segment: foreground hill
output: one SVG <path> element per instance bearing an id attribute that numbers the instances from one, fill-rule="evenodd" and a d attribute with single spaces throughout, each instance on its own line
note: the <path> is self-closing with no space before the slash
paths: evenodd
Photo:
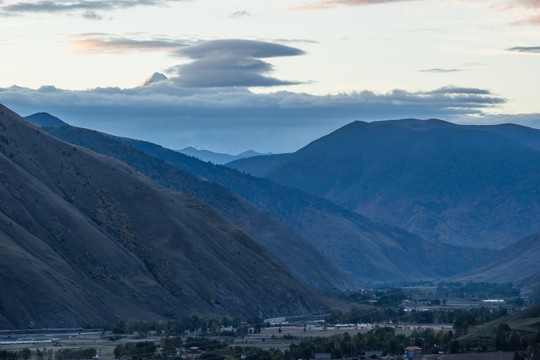
<path id="1" fill-rule="evenodd" d="M 523 351 L 527 350 L 529 354 L 529 359 L 540 359 L 540 303 L 529 308 L 515 312 L 511 314 L 487 323 L 470 328 L 467 333 L 458 339 L 461 344 L 472 346 L 484 351 L 494 349 L 512 351 Z"/>
<path id="2" fill-rule="evenodd" d="M 461 281 L 484 282 L 512 282 L 529 291 L 540 291 L 540 232 L 522 239 L 502 250 L 494 257 L 485 263 L 475 268 L 463 275 L 457 277 L 456 280 Z"/>
<path id="3" fill-rule="evenodd" d="M 319 288 L 329 288 L 348 289 L 356 286 L 343 273 L 299 234 L 268 213 L 260 210 L 249 202 L 237 196 L 221 185 L 201 179 L 182 170 L 175 166 L 132 147 L 111 136 L 96 131 L 68 126 L 48 127 L 42 129 L 58 138 L 120 160 L 133 167 L 143 174 L 165 187 L 190 195 L 202 200 L 219 211 L 230 221 L 251 237 L 261 243 L 276 256 L 288 265 L 295 274 L 310 285 Z"/>
<path id="4" fill-rule="evenodd" d="M 412 281 L 423 279 L 432 279 L 450 276 L 467 270 L 494 253 L 490 251 L 447 245 L 424 240 L 412 234 L 397 228 L 375 223 L 364 217 L 345 210 L 326 200 L 301 191 L 247 175 L 226 167 L 210 164 L 151 143 L 129 139 L 120 139 L 121 141 L 178 167 L 207 181 L 219 183 L 253 204 L 263 211 L 271 214 L 304 236 L 312 244 L 352 279 L 358 283 Z M 60 136 L 64 131 L 59 129 L 54 133 Z M 81 140 L 78 135 L 68 141 Z"/>
<path id="5" fill-rule="evenodd" d="M 63 327 L 106 324 L 121 319 L 147 320 L 196 314 L 206 314 L 242 316 L 274 316 L 315 312 L 323 309 L 322 300 L 313 290 L 295 277 L 286 266 L 209 206 L 192 197 L 163 188 L 121 162 L 53 138 L 0 104 L 0 246 L 2 253 L 0 261 L 0 320 L 2 327 Z"/>
<path id="6" fill-rule="evenodd" d="M 529 234 L 540 231 L 540 154 L 534 147 L 537 131 L 522 127 L 513 130 L 509 136 L 503 136 L 505 128 L 461 126 L 438 120 L 398 120 L 367 123 L 354 122 L 310 144 L 285 158 L 263 174 L 267 179 L 298 188 L 328 199 L 339 205 L 378 221 L 401 227 L 428 239 L 460 245 L 501 248 Z"/>

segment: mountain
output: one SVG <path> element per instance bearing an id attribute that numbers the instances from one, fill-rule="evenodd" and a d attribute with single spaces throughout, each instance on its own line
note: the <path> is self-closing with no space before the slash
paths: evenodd
<path id="1" fill-rule="evenodd" d="M 288 266 L 300 279 L 317 288 L 331 288 L 348 289 L 356 286 L 343 273 L 299 234 L 268 213 L 260 210 L 245 200 L 240 198 L 224 187 L 215 183 L 203 180 L 180 169 L 164 161 L 151 156 L 126 144 L 111 136 L 96 131 L 68 126 L 62 128 L 52 127 L 42 129 L 58 138 L 120 160 L 133 167 L 141 173 L 165 187 L 193 196 L 205 202 L 222 213 L 228 220 L 265 247 Z"/>
<path id="2" fill-rule="evenodd" d="M 248 158 L 255 156 L 265 155 L 252 150 L 250 150 L 234 155 L 226 154 L 222 153 L 218 153 L 206 150 L 199 150 L 192 147 L 187 147 L 177 151 L 186 155 L 192 156 L 201 160 L 211 162 L 215 164 L 225 164 L 239 159 Z"/>
<path id="3" fill-rule="evenodd" d="M 298 232 L 327 257 L 353 280 L 360 283 L 412 281 L 445 277 L 466 271 L 495 253 L 491 250 L 460 247 L 425 240 L 399 228 L 376 223 L 358 214 L 345 210 L 326 200 L 296 189 L 280 185 L 270 181 L 250 176 L 230 168 L 205 162 L 148 142 L 122 138 L 120 140 L 155 157 L 159 158 L 207 181 L 215 182 L 224 186 L 256 206 L 264 212 L 268 212 Z"/>
<path id="4" fill-rule="evenodd" d="M 328 199 L 341 206 L 377 221 L 400 227 L 433 241 L 477 247 L 501 248 L 529 234 L 540 231 L 540 161 L 540 152 L 534 149 L 534 140 L 538 132 L 524 127 L 517 128 L 523 134 L 535 133 L 529 138 L 515 131 L 509 136 L 501 135 L 510 127 L 470 126 L 457 125 L 439 120 L 405 120 L 351 123 L 291 154 L 263 174 L 266 179 L 297 188 Z"/>
<path id="5" fill-rule="evenodd" d="M 495 133 L 509 138 L 513 140 L 517 141 L 534 149 L 540 150 L 540 130 L 520 125 L 512 124 L 499 124 L 501 125 L 485 126 L 476 126 L 472 125 L 466 127 L 468 128 Z"/>
<path id="6" fill-rule="evenodd" d="M 17 328 L 93 326 L 113 323 L 119 319 L 149 320 L 173 318 L 194 314 L 267 317 L 318 312 L 324 309 L 324 300 L 311 288 L 296 278 L 286 266 L 212 208 L 195 198 L 162 187 L 122 162 L 54 138 L 0 104 L 0 247 L 3 255 L 0 260 L 0 321 L 4 326 Z"/>
<path id="7" fill-rule="evenodd" d="M 166 80 L 168 80 L 168 79 L 164 74 L 157 72 L 155 72 L 144 81 L 137 86 L 139 87 L 148 86 L 155 83 Z"/>
<path id="8" fill-rule="evenodd" d="M 486 262 L 474 268 L 466 273 L 455 278 L 456 281 L 487 282 L 512 282 L 526 290 L 536 290 L 540 291 L 540 264 L 538 260 L 540 257 L 540 232 L 539 233 L 526 237 L 507 247 L 502 250 L 495 256 Z"/>
<path id="9" fill-rule="evenodd" d="M 260 176 L 268 171 L 276 165 L 283 161 L 289 154 L 275 154 L 271 155 L 262 155 L 244 158 L 232 161 L 225 164 L 226 166 L 240 171 L 245 172 L 254 176 Z"/>
<path id="10" fill-rule="evenodd" d="M 68 124 L 56 117 L 44 112 L 39 112 L 41 113 L 36 113 L 25 117 L 25 119 L 39 126 L 67 126 Z"/>

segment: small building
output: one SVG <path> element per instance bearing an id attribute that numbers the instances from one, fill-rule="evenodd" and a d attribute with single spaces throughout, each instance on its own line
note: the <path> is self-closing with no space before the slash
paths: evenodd
<path id="1" fill-rule="evenodd" d="M 422 348 L 415 346 L 410 346 L 405 348 L 404 349 L 404 353 L 403 357 L 409 359 L 418 358 L 416 359 L 421 358 L 422 350 Z"/>
<path id="2" fill-rule="evenodd" d="M 195 359 L 199 358 L 202 353 L 202 351 L 200 348 L 196 347 L 190 347 L 187 351 L 187 358 L 190 359 Z"/>

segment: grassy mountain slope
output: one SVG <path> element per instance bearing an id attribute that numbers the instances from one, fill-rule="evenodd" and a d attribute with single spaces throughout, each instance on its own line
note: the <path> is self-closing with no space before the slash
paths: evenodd
<path id="1" fill-rule="evenodd" d="M 540 213 L 540 152 L 520 142 L 498 134 L 436 120 L 399 120 L 367 123 L 354 122 L 310 144 L 288 157 L 264 175 L 268 179 L 322 196 L 348 209 L 382 222 L 401 227 L 428 239 L 460 245 L 500 248 L 522 237 L 540 230 L 540 221 L 536 214 Z"/>
<path id="2" fill-rule="evenodd" d="M 489 282 L 513 282 L 526 289 L 540 289 L 540 250 L 540 234 L 535 234 L 522 239 L 500 251 L 497 255 L 485 263 L 471 270 L 465 274 L 457 277 L 458 281 Z"/>
<path id="3" fill-rule="evenodd" d="M 68 142 L 88 148 L 92 150 L 123 161 L 151 179 L 170 189 L 180 191 L 202 200 L 222 213 L 230 221 L 251 237 L 261 243 L 276 256 L 288 265 L 295 274 L 312 286 L 322 288 L 336 288 L 345 289 L 355 286 L 346 276 L 299 234 L 266 212 L 261 211 L 253 205 L 237 196 L 224 187 L 213 182 L 205 181 L 178 168 L 160 159 L 153 157 L 114 138 L 105 134 L 90 130 L 68 126 L 43 128 L 49 133 Z"/>
<path id="4" fill-rule="evenodd" d="M 142 141 L 127 139 L 123 141 L 151 155 L 164 160 L 203 179 L 221 184 L 261 209 L 270 213 L 300 233 L 352 279 L 360 283 L 379 281 L 393 282 L 398 281 L 438 278 L 465 271 L 494 253 L 484 250 L 458 247 L 426 241 L 406 231 L 372 222 L 366 218 L 343 209 L 326 200 L 292 188 L 241 173 L 233 169 L 203 162 L 157 145 Z"/>
<path id="5" fill-rule="evenodd" d="M 469 333 L 462 338 L 467 339 L 473 342 L 484 343 L 494 345 L 489 341 L 497 339 L 497 337 L 512 340 L 508 336 L 508 332 L 513 331 L 528 333 L 532 336 L 529 337 L 534 352 L 534 346 L 538 346 L 538 339 L 540 339 L 538 333 L 540 330 L 540 303 L 529 308 L 518 311 L 490 322 L 473 327 Z M 516 344 L 519 345 L 519 340 Z"/>
<path id="6" fill-rule="evenodd" d="M 293 275 L 285 265 L 207 205 L 196 199 L 161 187 L 122 162 L 61 141 L 45 133 L 0 104 L 0 245 L 4 255 L 0 259 L 0 320 L 9 327 L 42 327 L 104 324 L 120 319 L 153 319 L 197 313 L 260 316 L 274 316 L 320 311 L 323 307 L 321 297 Z"/>

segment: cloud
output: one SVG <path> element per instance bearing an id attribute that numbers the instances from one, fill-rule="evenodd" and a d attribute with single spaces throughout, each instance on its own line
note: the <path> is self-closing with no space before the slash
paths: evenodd
<path id="1" fill-rule="evenodd" d="M 171 79 L 178 85 L 184 87 L 210 87 L 255 86 L 269 86 L 299 84 L 298 82 L 281 80 L 263 75 L 272 71 L 272 65 L 260 59 L 267 58 L 303 55 L 303 51 L 293 47 L 272 43 L 260 41 L 237 39 L 206 41 L 175 51 L 177 56 L 186 57 L 193 60 L 191 63 L 174 67 L 169 71 L 177 74 Z"/>
<path id="2" fill-rule="evenodd" d="M 463 69 L 459 69 L 451 68 L 447 69 L 441 68 L 433 68 L 429 69 L 425 69 L 419 70 L 420 72 L 437 73 L 450 73 L 464 71 Z"/>
<path id="3" fill-rule="evenodd" d="M 540 15 L 536 15 L 531 17 L 530 17 L 520 20 L 511 23 L 511 25 L 540 25 Z"/>
<path id="4" fill-rule="evenodd" d="M 247 11 L 236 11 L 230 15 L 231 18 L 235 18 L 250 17 L 253 15 Z"/>
<path id="5" fill-rule="evenodd" d="M 128 51 L 137 51 L 141 52 L 152 51 L 171 51 L 176 50 L 193 43 L 188 40 L 178 40 L 161 37 L 156 37 L 149 39 L 141 39 L 117 36 L 100 33 L 89 33 L 87 34 L 78 34 L 70 35 L 69 38 L 74 38 L 70 42 L 74 53 L 118 53 Z"/>
<path id="6" fill-rule="evenodd" d="M 177 55 L 186 56 L 193 59 L 200 59 L 211 56 L 222 54 L 240 54 L 243 56 L 257 58 L 267 58 L 285 56 L 292 56 L 305 54 L 302 50 L 287 46 L 267 42 L 251 40 L 237 39 L 227 39 L 223 40 L 204 41 L 191 47 L 179 50 Z"/>
<path id="7" fill-rule="evenodd" d="M 511 25 L 516 25 L 520 26 L 529 25 L 537 26 L 540 25 L 540 13 L 533 14 L 530 12 L 537 12 L 540 8 L 540 0 L 508 0 L 506 4 L 507 4 L 504 10 L 509 10 L 520 9 L 525 8 L 526 17 L 516 21 L 512 22 Z"/>
<path id="8" fill-rule="evenodd" d="M 345 6 L 364 6 L 380 4 L 385 4 L 398 2 L 411 1 L 416 1 L 414 0 L 323 0 L 321 1 L 315 1 L 303 6 L 293 8 L 295 9 L 304 10 L 321 10 L 338 6 L 342 5 Z"/>
<path id="9" fill-rule="evenodd" d="M 518 47 L 514 47 L 506 49 L 508 51 L 518 52 L 523 53 L 527 53 L 540 54 L 540 46 L 527 47 L 521 46 L 516 46 Z"/>
<path id="10" fill-rule="evenodd" d="M 120 1 L 114 0 L 56 0 L 54 1 L 48 0 L 43 1 L 23 2 L 17 2 L 13 4 L 1 6 L 0 9 L 3 14 L 43 13 L 82 12 L 83 17 L 96 19 L 100 17 L 95 11 L 105 11 L 119 9 L 123 9 L 141 6 L 162 6 L 168 3 L 184 0 L 124 0 Z"/>
<path id="11" fill-rule="evenodd" d="M 103 17 L 93 11 L 87 11 L 82 14 L 82 15 L 84 18 L 94 20 L 101 20 L 102 18 Z"/>
<path id="12" fill-rule="evenodd" d="M 177 148 L 192 145 L 219 151 L 236 152 L 252 148 L 256 150 L 277 152 L 295 150 L 309 142 L 354 120 L 379 120 L 409 117 L 453 119 L 462 116 L 479 116 L 486 109 L 492 109 L 506 100 L 484 89 L 449 87 L 417 92 L 395 90 L 382 94 L 369 91 L 320 96 L 303 93 L 277 92 L 266 94 L 256 94 L 244 88 L 182 88 L 169 81 L 162 81 L 151 86 L 128 89 L 102 88 L 80 91 L 64 90 L 49 86 L 35 90 L 21 87 L 0 88 L 0 98 L 3 104 L 24 115 L 45 111 L 59 117 L 70 124 L 94 129 L 123 136 L 138 138 L 159 143 L 170 148 Z"/>

